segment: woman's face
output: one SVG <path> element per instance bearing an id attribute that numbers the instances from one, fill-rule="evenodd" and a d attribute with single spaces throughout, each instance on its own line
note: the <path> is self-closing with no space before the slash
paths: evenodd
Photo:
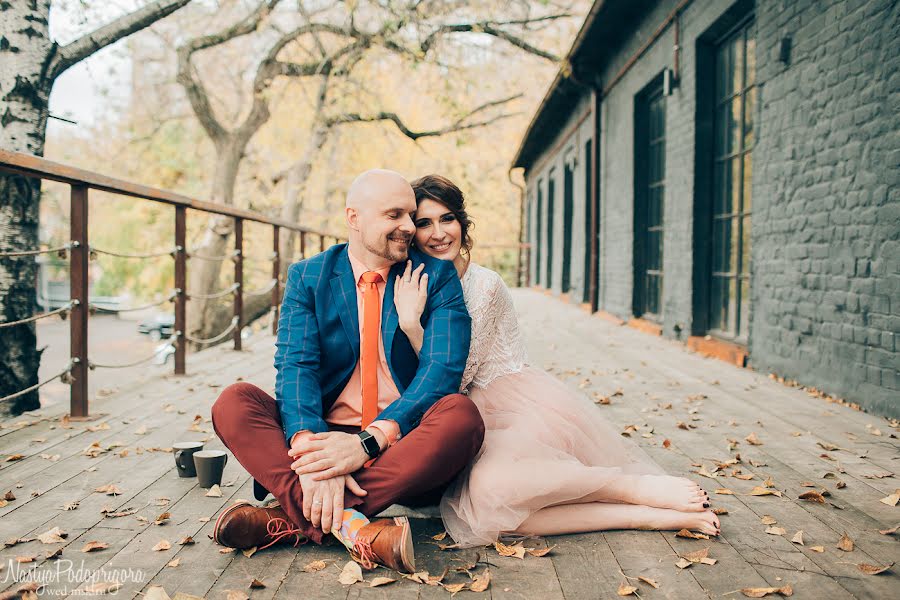
<path id="1" fill-rule="evenodd" d="M 418 204 L 414 219 L 416 230 L 414 240 L 417 247 L 427 254 L 435 258 L 454 261 L 459 254 L 462 246 L 462 236 L 461 225 L 453 213 L 445 205 L 430 199 L 425 199 Z"/>

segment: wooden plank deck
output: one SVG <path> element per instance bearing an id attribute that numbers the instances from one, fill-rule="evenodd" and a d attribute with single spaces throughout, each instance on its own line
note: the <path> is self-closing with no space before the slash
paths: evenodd
<path id="1" fill-rule="evenodd" d="M 504 558 L 492 548 L 442 551 L 431 537 L 443 531 L 438 519 L 414 520 L 418 566 L 435 576 L 450 568 L 444 584 L 466 583 L 469 576 L 454 569 L 477 562 L 476 574 L 489 567 L 493 582 L 486 593 L 463 592 L 469 598 L 583 599 L 614 598 L 619 585 L 627 580 L 642 597 L 689 598 L 738 596 L 740 588 L 792 585 L 795 598 L 897 598 L 899 566 L 881 575 L 865 575 L 855 565 L 900 563 L 898 536 L 878 533 L 900 523 L 900 507 L 879 502 L 900 487 L 897 431 L 886 420 L 819 399 L 756 373 L 692 354 L 684 346 L 603 321 L 534 291 L 515 290 L 532 362 L 548 369 L 588 395 L 612 396 L 610 405 L 597 405 L 616 427 L 637 426 L 631 436 L 671 473 L 692 477 L 706 488 L 717 507 L 726 508 L 719 540 L 677 539 L 672 532 L 618 531 L 529 540 L 528 547 L 556 546 L 547 557 Z M 339 545 L 280 547 L 246 556 L 239 552 L 220 553 L 209 537 L 216 513 L 236 499 L 252 497 L 249 476 L 235 460 L 227 464 L 222 498 L 207 497 L 193 479 L 178 479 L 169 448 L 175 440 L 207 440 L 207 448 L 222 448 L 208 421 L 209 408 L 222 387 L 243 378 L 271 391 L 274 381 L 272 337 L 259 334 L 239 353 L 222 346 L 189 358 L 189 375 L 178 379 L 153 366 L 137 373 L 132 384 L 90 404 L 95 421 L 61 424 L 58 406 L 4 423 L 0 437 L 0 496 L 9 490 L 16 497 L 0 507 L 0 590 L 13 591 L 30 571 L 56 593 L 84 591 L 102 575 L 119 579 L 116 597 L 133 598 L 155 586 L 198 597 L 307 598 L 376 598 L 425 599 L 449 597 L 449 590 L 404 579 L 385 587 L 342 586 L 337 578 L 348 557 Z M 676 568 L 677 555 L 706 548 L 717 564 Z M 33 538 L 57 526 L 68 534 L 63 542 L 47 544 Z M 797 498 L 810 489 L 829 490 L 825 505 Z M 782 497 L 749 494 L 769 478 Z M 766 534 L 765 516 L 786 530 L 784 535 Z M 855 543 L 850 553 L 836 547 L 845 532 Z M 85 554 L 81 549 L 90 541 L 104 542 L 106 548 Z M 94 490 L 110 483 L 122 492 L 114 497 Z M 716 472 L 715 466 L 740 454 L 741 462 Z M 317 560 L 325 561 L 325 569 L 308 573 L 304 567 Z M 640 575 L 657 581 L 659 590 L 637 580 Z M 731 476 L 732 469 L 754 476 L 749 481 Z M 397 575 L 380 568 L 365 578 Z M 163 511 L 172 515 L 161 526 L 153 523 Z M 266 588 L 248 589 L 253 578 L 262 581 Z M 106 517 L 103 512 L 135 512 L 121 517 Z M 172 544 L 168 550 L 153 550 L 161 540 Z M 802 530 L 804 546 L 789 541 Z M 746 439 L 752 432 L 761 443 L 753 446 Z M 190 535 L 195 544 L 177 543 Z M 46 558 L 60 548 L 61 557 Z"/>

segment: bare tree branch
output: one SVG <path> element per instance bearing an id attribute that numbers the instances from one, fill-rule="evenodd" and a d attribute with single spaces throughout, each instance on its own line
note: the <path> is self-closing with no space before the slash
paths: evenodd
<path id="1" fill-rule="evenodd" d="M 191 0 L 157 0 L 137 10 L 123 16 L 83 36 L 59 49 L 52 59 L 47 71 L 50 80 L 54 80 L 67 69 L 90 56 L 105 47 L 117 41 L 149 26 L 186 5 Z"/>
<path id="2" fill-rule="evenodd" d="M 553 62 L 559 62 L 561 57 L 531 45 L 523 39 L 512 34 L 500 28 L 505 25 L 521 25 L 554 19 L 558 19 L 570 16 L 566 14 L 560 14 L 530 19 L 524 19 L 500 22 L 488 21 L 472 23 L 446 24 L 439 27 L 426 36 L 420 46 L 422 56 L 427 55 L 437 39 L 447 34 L 456 33 L 483 33 L 506 41 L 512 45 L 540 57 Z"/>
<path id="3" fill-rule="evenodd" d="M 424 137 L 435 137 L 475 128 L 483 127 L 504 119 L 514 116 L 520 113 L 504 113 L 488 119 L 472 123 L 465 123 L 471 116 L 488 108 L 505 104 L 521 97 L 520 94 L 507 98 L 488 102 L 477 107 L 453 123 L 440 129 L 421 131 L 414 131 L 409 128 L 396 113 L 387 111 L 378 112 L 368 116 L 361 115 L 357 113 L 346 113 L 336 116 L 327 118 L 325 122 L 329 127 L 343 124 L 365 122 L 392 121 L 403 135 L 414 141 Z"/>

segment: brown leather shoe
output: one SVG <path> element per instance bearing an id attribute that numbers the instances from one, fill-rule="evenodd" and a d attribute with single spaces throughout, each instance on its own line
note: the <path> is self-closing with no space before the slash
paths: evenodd
<path id="1" fill-rule="evenodd" d="M 415 573 L 415 565 L 414 548 L 409 521 L 407 517 L 396 517 L 392 519 L 381 519 L 371 522 L 359 530 L 351 555 L 366 568 L 371 569 L 377 563 L 401 572 Z"/>
<path id="2" fill-rule="evenodd" d="M 216 543 L 233 548 L 244 549 L 254 547 L 261 549 L 275 544 L 293 541 L 295 546 L 308 541 L 291 522 L 284 511 L 276 504 L 259 507 L 253 505 L 246 501 L 239 501 L 220 513 L 214 527 L 213 538 Z"/>

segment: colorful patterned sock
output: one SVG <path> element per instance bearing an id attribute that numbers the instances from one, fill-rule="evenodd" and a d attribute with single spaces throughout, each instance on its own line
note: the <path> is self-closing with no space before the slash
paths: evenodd
<path id="1" fill-rule="evenodd" d="M 354 509 L 344 509 L 340 530 L 336 529 L 332 531 L 333 535 L 343 544 L 349 549 L 352 549 L 356 540 L 359 530 L 370 522 L 366 516 Z"/>

